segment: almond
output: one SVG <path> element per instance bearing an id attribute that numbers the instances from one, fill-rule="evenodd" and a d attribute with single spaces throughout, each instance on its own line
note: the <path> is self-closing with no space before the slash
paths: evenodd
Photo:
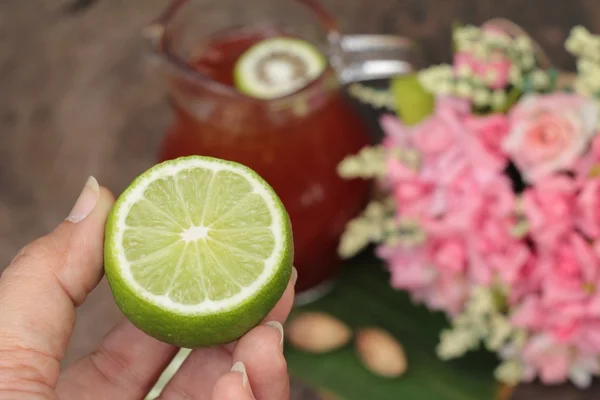
<path id="1" fill-rule="evenodd" d="M 319 389 L 318 391 L 320 398 L 319 396 L 319 400 L 342 400 L 341 397 L 326 389 Z"/>
<path id="2" fill-rule="evenodd" d="M 355 348 L 358 354 L 365 367 L 375 374 L 383 377 L 390 378 L 398 377 L 404 374 L 407 368 L 407 359 L 403 348 L 399 342 L 390 334 L 383 329 L 375 328 L 362 328 L 356 334 Z"/>
<path id="3" fill-rule="evenodd" d="M 341 348 L 349 342 L 352 336 L 352 332 L 349 327 L 339 320 L 328 314 L 317 312 L 303 312 L 294 317 L 286 328 L 286 338 L 295 347 L 302 350 L 314 353 L 323 353 L 335 350 Z"/>

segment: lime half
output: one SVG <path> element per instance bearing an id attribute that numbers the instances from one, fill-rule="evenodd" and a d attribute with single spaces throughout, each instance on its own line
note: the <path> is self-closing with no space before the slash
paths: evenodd
<path id="1" fill-rule="evenodd" d="M 158 164 L 135 179 L 116 201 L 107 222 L 105 245 L 105 273 L 118 306 L 131 322 L 146 333 L 162 341 L 184 347 L 209 346 L 233 341 L 261 322 L 285 291 L 291 272 L 293 249 L 290 220 L 283 205 L 271 187 L 251 169 L 236 163 L 206 157 L 192 156 Z"/>
<path id="2" fill-rule="evenodd" d="M 250 96 L 263 99 L 272 99 L 288 95 L 301 89 L 312 81 L 319 77 L 326 67 L 327 63 L 325 58 L 319 50 L 309 42 L 300 39 L 288 37 L 276 37 L 261 41 L 246 51 L 237 61 L 234 70 L 235 86 L 242 92 Z"/>

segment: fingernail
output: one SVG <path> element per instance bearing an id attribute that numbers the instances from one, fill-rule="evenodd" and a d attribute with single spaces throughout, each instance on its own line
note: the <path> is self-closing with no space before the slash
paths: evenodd
<path id="1" fill-rule="evenodd" d="M 270 322 L 266 322 L 265 325 L 269 326 L 277 330 L 280 334 L 280 344 L 283 345 L 284 339 L 284 331 L 283 327 L 281 323 L 277 321 L 268 321 Z"/>
<path id="2" fill-rule="evenodd" d="M 95 207 L 99 197 L 99 186 L 97 180 L 92 176 L 90 176 L 87 181 L 80 195 L 66 220 L 74 223 L 78 223 L 87 217 Z"/>
<path id="3" fill-rule="evenodd" d="M 245 366 L 242 361 L 239 361 L 235 363 L 231 369 L 232 372 L 237 372 L 241 374 L 243 378 L 242 384 L 244 388 L 248 388 L 249 383 L 248 378 L 248 377 Z"/>
<path id="4" fill-rule="evenodd" d="M 292 267 L 291 280 L 294 287 L 295 285 L 298 277 L 298 273 L 296 268 L 294 267 Z"/>

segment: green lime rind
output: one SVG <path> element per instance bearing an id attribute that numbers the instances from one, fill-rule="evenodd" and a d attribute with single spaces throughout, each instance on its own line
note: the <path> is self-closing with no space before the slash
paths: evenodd
<path id="1" fill-rule="evenodd" d="M 396 77 L 391 81 L 391 89 L 397 114 L 406 125 L 414 125 L 420 122 L 427 117 L 432 114 L 435 107 L 435 98 L 433 94 L 429 92 L 423 87 L 418 78 L 418 74 L 409 74 Z"/>
<path id="2" fill-rule="evenodd" d="M 319 50 L 313 45 L 305 40 L 289 37 L 277 37 L 266 39 L 253 46 L 240 56 L 235 65 L 233 74 L 235 87 L 242 93 L 248 96 L 261 99 L 268 100 L 286 96 L 291 94 L 299 90 L 309 82 L 318 77 L 327 67 L 327 60 Z M 308 55 L 312 58 L 309 61 L 313 63 L 313 71 L 311 75 L 307 77 L 305 82 L 289 88 L 273 89 L 273 91 L 268 93 L 257 85 L 246 69 L 255 61 L 257 50 L 276 46 L 285 46 L 285 50 L 291 52 L 295 51 L 300 52 L 305 56 Z"/>
<path id="3" fill-rule="evenodd" d="M 280 199 L 263 178 L 249 168 L 239 164 L 203 156 L 189 156 L 158 164 L 136 178 L 116 201 L 109 215 L 105 231 L 104 259 L 106 276 L 117 305 L 126 317 L 137 327 L 149 335 L 163 342 L 186 348 L 205 347 L 229 343 L 239 338 L 261 322 L 273 308 L 284 293 L 290 279 L 293 260 L 293 247 L 291 221 Z M 165 309 L 145 297 L 125 279 L 118 257 L 123 247 L 116 239 L 118 229 L 118 215 L 125 200 L 147 175 L 158 169 L 176 165 L 194 159 L 226 164 L 244 171 L 267 189 L 280 215 L 282 223 L 281 232 L 274 232 L 284 236 L 284 249 L 277 255 L 276 268 L 268 281 L 241 304 L 235 305 L 229 309 L 199 314 L 185 313 Z"/>

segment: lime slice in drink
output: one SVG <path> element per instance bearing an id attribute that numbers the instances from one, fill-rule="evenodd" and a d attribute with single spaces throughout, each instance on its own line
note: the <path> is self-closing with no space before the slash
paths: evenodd
<path id="1" fill-rule="evenodd" d="M 292 233 L 289 217 L 280 200 L 270 186 L 252 170 L 239 164 L 207 157 L 191 156 L 158 164 L 135 179 L 117 200 L 109 216 L 106 228 L 105 251 L 105 272 L 113 294 L 119 307 L 132 323 L 148 334 L 162 341 L 184 347 L 212 346 L 233 341 L 261 322 L 282 295 L 290 278 L 293 255 Z"/>
<path id="2" fill-rule="evenodd" d="M 326 59 L 317 48 L 310 43 L 301 39 L 286 37 L 277 37 L 260 41 L 245 52 L 237 61 L 234 70 L 235 86 L 242 92 L 250 96 L 263 99 L 271 99 L 285 96 L 299 90 L 318 77 L 324 70 L 327 64 Z"/>

